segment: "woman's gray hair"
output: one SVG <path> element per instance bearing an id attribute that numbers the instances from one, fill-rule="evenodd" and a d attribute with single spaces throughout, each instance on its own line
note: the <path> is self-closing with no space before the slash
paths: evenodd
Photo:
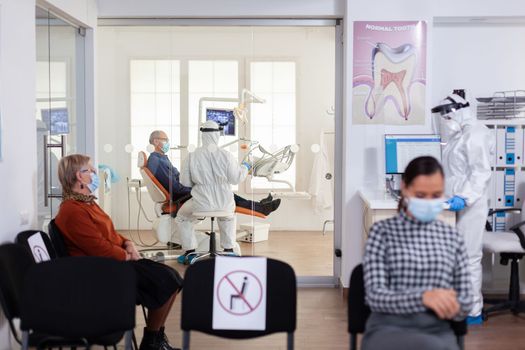
<path id="1" fill-rule="evenodd" d="M 161 130 L 157 130 L 153 131 L 150 135 L 149 139 L 149 143 L 153 145 L 154 143 L 153 144 L 154 139 L 159 138 L 161 135 Z"/>

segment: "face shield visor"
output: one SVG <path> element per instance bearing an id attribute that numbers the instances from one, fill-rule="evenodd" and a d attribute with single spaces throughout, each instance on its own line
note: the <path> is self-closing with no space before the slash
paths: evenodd
<path id="1" fill-rule="evenodd" d="M 431 109 L 432 115 L 432 120 L 434 132 L 441 135 L 442 141 L 446 143 L 456 133 L 461 131 L 461 125 L 457 119 L 456 116 L 457 111 L 463 108 L 469 107 L 469 102 L 466 101 L 459 96 L 458 95 L 456 100 L 454 95 L 448 97 L 439 105 Z"/>

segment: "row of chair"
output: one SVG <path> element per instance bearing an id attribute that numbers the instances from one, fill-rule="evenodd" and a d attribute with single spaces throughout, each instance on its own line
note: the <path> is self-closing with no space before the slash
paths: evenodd
<path id="1" fill-rule="evenodd" d="M 50 226 L 52 241 L 41 231 L 27 231 L 17 235 L 16 244 L 0 245 L 0 301 L 15 338 L 25 349 L 29 346 L 44 347 L 59 346 L 88 346 L 92 344 L 115 346 L 124 336 L 126 349 L 131 349 L 132 331 L 135 325 L 135 278 L 133 270 L 126 264 L 110 259 L 92 257 L 56 259 L 49 263 L 37 264 L 30 254 L 28 240 L 33 234 L 40 234 L 52 260 L 66 253 L 60 233 L 55 226 Z M 215 260 L 209 259 L 190 266 L 186 273 L 182 308 L 181 327 L 183 331 L 183 349 L 189 349 L 191 330 L 197 331 L 221 337 L 236 339 L 257 337 L 278 332 L 287 332 L 287 349 L 294 349 L 294 333 L 296 326 L 296 279 L 293 270 L 288 264 L 268 258 L 267 271 L 267 318 L 265 331 L 254 331 L 216 330 L 212 329 L 213 288 Z M 350 334 L 350 349 L 357 349 L 357 334 L 363 333 L 370 311 L 365 304 L 362 265 L 354 269 L 351 277 L 348 304 L 348 330 Z M 464 322 L 451 322 L 452 327 L 462 349 L 466 326 Z M 23 335 L 21 340 L 13 323 L 13 318 L 20 318 Z M 56 246 L 62 248 L 61 253 L 57 253 Z"/>

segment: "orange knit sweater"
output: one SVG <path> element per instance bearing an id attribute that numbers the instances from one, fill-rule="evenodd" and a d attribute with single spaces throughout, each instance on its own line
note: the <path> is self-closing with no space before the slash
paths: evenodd
<path id="1" fill-rule="evenodd" d="M 116 232 L 111 219 L 96 203 L 88 203 L 69 199 L 62 202 L 58 213 L 55 219 L 55 223 L 64 236 L 65 241 L 68 252 L 71 256 L 96 256 L 109 257 L 121 260 L 126 260 L 126 252 L 123 247 L 126 239 Z"/>

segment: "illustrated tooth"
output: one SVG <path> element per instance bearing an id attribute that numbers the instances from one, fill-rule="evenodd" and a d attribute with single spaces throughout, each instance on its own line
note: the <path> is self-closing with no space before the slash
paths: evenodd
<path id="1" fill-rule="evenodd" d="M 409 89 L 415 69 L 416 59 L 415 48 L 409 44 L 403 45 L 396 48 L 391 48 L 387 45 L 382 43 L 378 43 L 372 53 L 372 63 L 374 87 L 367 100 L 367 114 L 373 116 L 378 110 L 382 109 L 388 100 L 392 100 L 400 116 L 407 119 L 410 112 Z"/>

